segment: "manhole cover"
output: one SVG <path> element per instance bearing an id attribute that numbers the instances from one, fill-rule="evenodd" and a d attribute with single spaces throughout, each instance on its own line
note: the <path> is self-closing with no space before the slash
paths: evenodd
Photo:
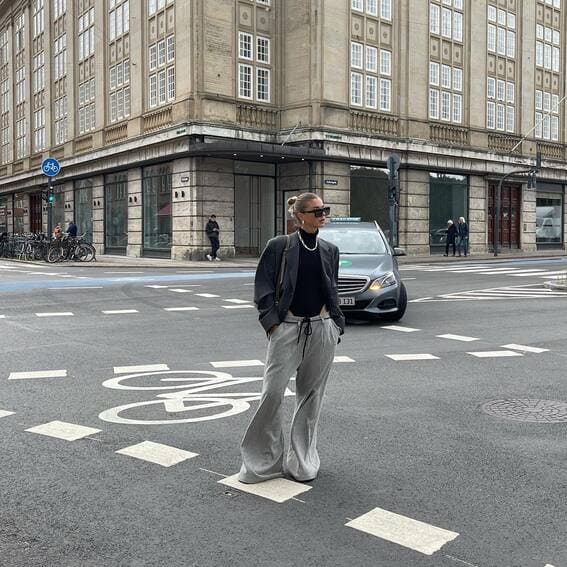
<path id="1" fill-rule="evenodd" d="M 528 422 L 543 423 L 558 423 L 567 422 L 567 403 L 559 401 L 531 399 L 508 399 L 504 400 L 494 400 L 486 403 L 481 406 L 481 410 L 487 414 L 506 419 Z"/>

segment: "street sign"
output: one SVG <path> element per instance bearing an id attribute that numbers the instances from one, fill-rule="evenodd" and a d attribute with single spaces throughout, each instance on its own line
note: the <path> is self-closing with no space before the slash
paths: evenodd
<path id="1" fill-rule="evenodd" d="M 41 167 L 42 171 L 46 176 L 50 177 L 54 177 L 60 172 L 61 168 L 60 164 L 57 159 L 49 157 L 43 160 Z"/>

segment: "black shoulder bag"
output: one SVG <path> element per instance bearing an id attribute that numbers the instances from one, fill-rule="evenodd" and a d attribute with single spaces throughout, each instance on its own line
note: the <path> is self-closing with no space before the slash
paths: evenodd
<path id="1" fill-rule="evenodd" d="M 290 244 L 290 235 L 287 235 L 286 245 L 283 251 L 276 285 L 275 298 L 275 304 L 276 308 L 278 307 L 280 302 L 283 291 L 283 285 L 285 274 L 286 267 L 287 263 L 287 255 Z"/>

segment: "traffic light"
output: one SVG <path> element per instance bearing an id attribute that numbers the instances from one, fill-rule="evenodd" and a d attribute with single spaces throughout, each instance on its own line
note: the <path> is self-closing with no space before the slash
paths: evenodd
<path id="1" fill-rule="evenodd" d="M 54 191 L 53 188 L 49 188 L 47 191 L 47 202 L 50 203 L 54 203 L 55 199 Z"/>

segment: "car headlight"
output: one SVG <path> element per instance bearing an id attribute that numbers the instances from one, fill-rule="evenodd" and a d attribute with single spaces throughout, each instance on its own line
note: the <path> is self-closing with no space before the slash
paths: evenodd
<path id="1" fill-rule="evenodd" d="M 369 289 L 373 291 L 377 291 L 384 288 L 397 284 L 396 278 L 393 272 L 387 272 L 387 273 L 374 280 L 370 286 Z"/>

